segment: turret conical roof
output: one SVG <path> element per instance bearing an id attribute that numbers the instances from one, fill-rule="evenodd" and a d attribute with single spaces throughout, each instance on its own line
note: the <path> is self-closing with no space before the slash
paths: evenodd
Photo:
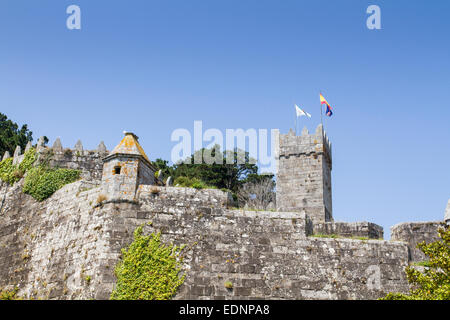
<path id="1" fill-rule="evenodd" d="M 120 142 L 113 150 L 110 154 L 109 156 L 117 154 L 124 154 L 137 155 L 141 156 L 150 163 L 150 161 L 138 141 L 138 137 L 133 133 L 129 132 L 124 132 L 125 136 L 124 137 Z"/>

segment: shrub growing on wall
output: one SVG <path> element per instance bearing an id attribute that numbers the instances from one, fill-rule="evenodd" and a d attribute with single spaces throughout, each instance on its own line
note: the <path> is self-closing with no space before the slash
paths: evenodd
<path id="1" fill-rule="evenodd" d="M 80 177 L 80 173 L 78 170 L 68 169 L 50 169 L 43 166 L 38 166 L 29 170 L 24 182 L 23 192 L 29 194 L 38 201 L 42 201 L 50 197 L 55 192 L 67 184 L 77 181 Z"/>
<path id="2" fill-rule="evenodd" d="M 24 158 L 21 163 L 17 165 L 13 165 L 13 158 L 9 158 L 4 160 L 5 161 L 0 162 L 0 179 L 5 182 L 9 184 L 13 184 L 21 179 L 27 171 L 31 169 L 33 165 L 37 158 L 35 148 L 31 148 L 24 154 Z"/>
<path id="3" fill-rule="evenodd" d="M 160 242 L 160 233 L 148 235 L 148 236 L 143 235 L 143 226 L 136 228 L 134 235 L 134 240 L 127 249 L 122 249 L 122 259 L 117 265 L 115 269 L 115 274 L 117 278 L 117 284 L 115 289 L 111 295 L 111 299 L 116 300 L 164 300 L 172 298 L 175 294 L 178 288 L 184 281 L 185 275 L 180 276 L 181 270 L 181 258 L 180 254 L 183 247 L 171 245 L 167 246 Z"/>
<path id="4" fill-rule="evenodd" d="M 0 289 L 0 300 L 22 300 L 20 299 L 22 298 L 17 295 L 18 289 L 17 287 L 12 290 L 4 290 Z"/>
<path id="5" fill-rule="evenodd" d="M 0 162 L 0 179 L 11 185 L 18 181 L 26 175 L 26 176 L 22 192 L 29 194 L 38 201 L 42 201 L 48 198 L 56 191 L 65 185 L 74 182 L 80 178 L 80 171 L 71 169 L 56 169 L 50 168 L 44 163 L 35 167 L 33 166 L 37 159 L 36 149 L 30 148 L 24 155 L 23 161 L 17 165 L 13 165 L 13 161 L 12 157 Z"/>
<path id="6" fill-rule="evenodd" d="M 216 187 L 214 186 L 210 186 L 205 183 L 201 180 L 195 177 L 191 178 L 183 176 L 179 176 L 181 177 L 176 178 L 174 182 L 175 187 L 176 186 L 193 188 L 200 189 L 206 189 L 204 188 L 212 189 L 216 189 Z"/>
<path id="7" fill-rule="evenodd" d="M 407 279 L 413 287 L 409 294 L 394 293 L 390 293 L 382 300 L 450 300 L 450 227 L 447 226 L 446 229 L 438 229 L 439 237 L 443 239 L 427 244 L 424 242 L 418 244 L 418 246 L 425 255 L 429 257 L 429 261 L 427 262 L 423 272 L 421 272 L 415 268 L 410 266 L 406 268 Z"/>
<path id="8" fill-rule="evenodd" d="M 8 183 L 10 185 L 13 179 L 14 166 L 13 165 L 13 160 L 11 157 L 0 162 L 0 179 L 3 181 Z"/>

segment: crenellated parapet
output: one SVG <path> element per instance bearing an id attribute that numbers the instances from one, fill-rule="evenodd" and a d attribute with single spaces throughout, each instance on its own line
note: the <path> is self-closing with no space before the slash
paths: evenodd
<path id="1" fill-rule="evenodd" d="M 102 140 L 95 150 L 85 150 L 80 139 L 73 148 L 64 148 L 60 138 L 56 139 L 51 147 L 46 147 L 44 137 L 40 137 L 35 146 L 37 154 L 38 163 L 46 162 L 51 167 L 65 168 L 81 170 L 82 172 L 82 178 L 90 180 L 101 180 L 103 164 L 102 159 L 108 155 L 108 151 L 103 141 Z M 23 160 L 26 152 L 33 147 L 32 143 L 28 142 L 23 153 L 21 147 L 17 146 L 13 155 L 13 165 L 19 165 Z M 12 157 L 7 150 L 1 159 L 1 161 L 5 160 Z"/>
<path id="2" fill-rule="evenodd" d="M 13 158 L 13 165 L 17 165 L 21 163 L 23 161 L 24 155 L 22 154 L 21 147 L 19 146 L 17 146 L 14 153 Z"/>
<path id="3" fill-rule="evenodd" d="M 293 130 L 291 129 L 288 134 L 280 134 L 280 144 L 279 157 L 281 158 L 298 157 L 304 155 L 308 156 L 311 155 L 323 155 L 331 169 L 332 167 L 332 154 L 331 143 L 322 125 L 319 123 L 314 133 L 310 134 L 307 128 L 305 126 L 303 129 L 300 136 L 297 136 Z"/>
<path id="4" fill-rule="evenodd" d="M 25 148 L 25 150 L 23 154 L 20 146 L 16 146 L 15 151 L 13 155 L 13 165 L 17 165 L 21 163 L 23 161 L 25 154 L 28 150 L 32 148 L 32 146 L 31 142 L 28 142 Z M 6 151 L 4 155 L 2 160 L 4 160 L 10 158 L 10 155 L 8 151 Z"/>
<path id="5" fill-rule="evenodd" d="M 11 158 L 9 151 L 6 151 L 3 156 L 2 159 L 2 161 L 7 160 L 5 159 Z"/>
<path id="6" fill-rule="evenodd" d="M 447 204 L 444 216 L 444 220 L 448 226 L 449 224 L 450 226 L 450 199 L 449 199 Z"/>
<path id="7" fill-rule="evenodd" d="M 51 148 L 46 147 L 41 145 L 37 151 L 40 153 L 46 152 L 50 152 L 56 155 L 66 154 L 71 154 L 75 155 L 79 157 L 88 156 L 95 154 L 99 154 L 103 156 L 107 156 L 108 152 L 105 145 L 103 141 L 100 142 L 96 149 L 92 150 L 85 150 L 81 140 L 78 140 L 73 148 L 64 148 L 62 144 L 61 139 L 58 137 L 54 142 Z"/>
<path id="8" fill-rule="evenodd" d="M 60 138 L 57 138 L 54 142 L 51 148 L 40 147 L 38 152 L 41 162 L 48 158 L 48 162 L 51 167 L 57 167 L 81 170 L 83 179 L 96 180 L 101 180 L 102 175 L 103 163 L 102 159 L 109 154 L 103 141 L 101 141 L 97 148 L 93 150 L 85 150 L 81 141 L 79 139 L 73 148 L 64 148 Z"/>

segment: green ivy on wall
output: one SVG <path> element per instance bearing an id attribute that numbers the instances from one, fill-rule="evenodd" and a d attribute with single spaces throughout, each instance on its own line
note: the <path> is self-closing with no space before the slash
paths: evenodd
<path id="1" fill-rule="evenodd" d="M 184 281 L 185 275 L 180 276 L 182 258 L 180 254 L 185 246 L 164 245 L 160 239 L 160 233 L 148 235 L 148 236 L 143 235 L 143 227 L 141 226 L 134 231 L 134 240 L 127 249 L 122 249 L 122 259 L 117 265 L 115 269 L 115 274 L 117 278 L 117 284 L 115 289 L 111 295 L 111 300 L 166 300 L 172 298 L 175 294 L 178 288 Z"/>
<path id="2" fill-rule="evenodd" d="M 35 148 L 30 148 L 25 154 L 22 162 L 18 165 L 13 165 L 13 158 L 4 159 L 6 160 L 0 162 L 0 179 L 5 182 L 11 185 L 20 180 L 25 174 L 29 170 L 33 167 L 33 165 L 37 158 Z"/>
<path id="3" fill-rule="evenodd" d="M 68 169 L 50 169 L 43 166 L 37 166 L 39 167 L 34 167 L 28 171 L 23 188 L 23 192 L 29 194 L 38 201 L 42 201 L 50 197 L 55 192 L 67 184 L 77 181 L 80 177 L 80 173 L 78 170 Z"/>
<path id="4" fill-rule="evenodd" d="M 13 161 L 12 157 L 0 162 L 0 179 L 5 182 L 11 185 L 23 178 L 24 175 L 25 177 L 23 192 L 29 194 L 38 201 L 42 201 L 48 198 L 56 191 L 65 185 L 77 181 L 80 177 L 80 171 L 71 169 L 53 168 L 49 168 L 46 163 L 39 164 L 38 166 L 33 166 L 37 159 L 36 149 L 30 148 L 24 155 L 24 159 L 19 165 L 13 165 Z"/>
<path id="5" fill-rule="evenodd" d="M 16 286 L 14 289 L 10 290 L 4 290 L 0 289 L 0 300 L 22 300 L 22 298 L 17 295 L 18 289 Z"/>

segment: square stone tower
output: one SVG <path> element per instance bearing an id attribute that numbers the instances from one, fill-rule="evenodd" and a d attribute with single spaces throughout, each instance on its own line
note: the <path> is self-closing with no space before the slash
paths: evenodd
<path id="1" fill-rule="evenodd" d="M 284 211 L 305 212 L 313 222 L 321 222 L 332 221 L 332 203 L 331 180 L 332 161 L 331 154 L 331 145 L 325 133 L 321 124 L 317 128 L 315 134 L 310 134 L 305 127 L 302 131 L 301 136 L 297 136 L 292 129 L 287 135 L 280 134 L 279 139 L 278 170 L 277 174 L 276 201 L 278 211 Z"/>
<path id="2" fill-rule="evenodd" d="M 134 134 L 130 132 L 124 132 L 125 136 L 109 155 L 103 159 L 104 164 L 103 166 L 102 183 L 103 191 L 108 200 L 116 200 L 120 199 L 124 200 L 134 200 L 139 185 L 150 185 L 155 184 L 155 175 L 156 169 L 151 163 L 138 141 L 138 137 Z"/>

